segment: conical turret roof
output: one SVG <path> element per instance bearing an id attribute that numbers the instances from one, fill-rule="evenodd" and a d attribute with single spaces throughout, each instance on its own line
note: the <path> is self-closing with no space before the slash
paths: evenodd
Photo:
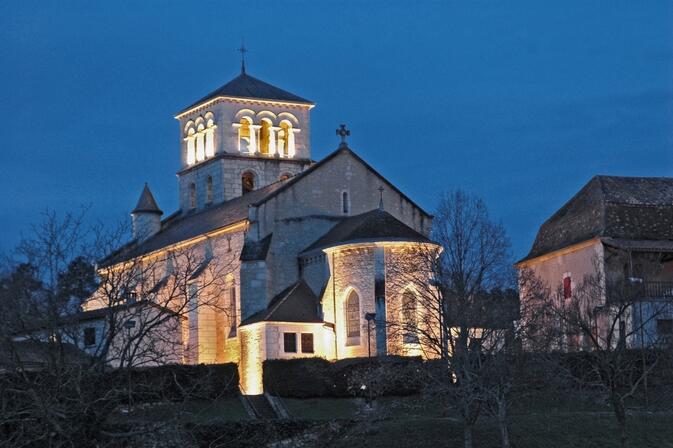
<path id="1" fill-rule="evenodd" d="M 156 201 L 151 192 L 147 183 L 145 183 L 144 187 L 136 206 L 132 212 L 132 214 L 139 213 L 151 213 L 164 214 L 159 208 Z"/>

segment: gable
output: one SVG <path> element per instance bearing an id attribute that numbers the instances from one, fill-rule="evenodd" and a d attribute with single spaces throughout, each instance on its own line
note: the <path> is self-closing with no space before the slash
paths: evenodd
<path id="1" fill-rule="evenodd" d="M 284 220 L 315 216 L 351 216 L 367 212 L 379 207 L 380 196 L 379 188 L 383 187 L 383 201 L 385 210 L 411 228 L 423 234 L 428 234 L 433 217 L 415 203 L 350 149 L 346 147 L 339 149 L 291 180 L 273 193 L 263 198 L 255 204 L 261 235 L 272 232 L 275 222 Z M 343 191 L 349 192 L 350 208 L 347 215 L 343 213 L 341 200 Z"/>

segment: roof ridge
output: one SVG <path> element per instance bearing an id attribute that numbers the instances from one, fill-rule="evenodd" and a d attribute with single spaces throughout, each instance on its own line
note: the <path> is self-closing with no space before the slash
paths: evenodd
<path id="1" fill-rule="evenodd" d="M 259 206 L 281 193 L 291 186 L 298 182 L 306 176 L 313 172 L 341 153 L 349 154 L 362 164 L 365 168 L 369 170 L 381 179 L 389 187 L 396 192 L 410 203 L 426 216 L 431 218 L 434 216 L 426 211 L 419 205 L 403 192 L 384 176 L 375 169 L 361 157 L 356 152 L 346 145 L 339 147 L 321 160 L 309 166 L 307 169 L 288 179 L 286 184 L 282 186 L 272 193 L 259 200 L 251 205 L 255 207 Z"/>

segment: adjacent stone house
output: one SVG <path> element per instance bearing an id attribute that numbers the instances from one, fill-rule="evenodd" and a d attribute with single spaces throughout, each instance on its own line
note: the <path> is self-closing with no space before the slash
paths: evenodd
<path id="1" fill-rule="evenodd" d="M 673 297 L 673 178 L 595 176 L 572 198 L 541 226 L 529 254 L 515 265 L 520 270 L 529 269 L 549 287 L 552 294 L 557 294 L 559 300 L 574 300 L 574 292 L 586 276 L 598 273 L 603 282 L 603 295 L 591 306 L 604 307 L 612 301 L 626 301 L 633 304 L 618 325 L 619 339 L 634 348 L 673 339 L 673 308 L 670 304 Z M 566 335 L 566 349 L 577 349 L 587 345 L 581 336 Z M 608 321 L 596 322 L 596 332 L 606 332 Z"/>

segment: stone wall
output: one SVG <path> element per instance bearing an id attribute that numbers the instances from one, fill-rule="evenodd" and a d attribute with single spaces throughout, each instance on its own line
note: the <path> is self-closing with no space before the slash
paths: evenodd
<path id="1" fill-rule="evenodd" d="M 422 233 L 426 234 L 430 231 L 431 218 L 425 214 L 415 205 L 399 193 L 380 177 L 368 169 L 348 152 L 341 152 L 328 162 L 304 176 L 301 180 L 259 206 L 256 214 L 258 222 L 252 225 L 259 225 L 259 234 L 264 235 L 274 231 L 277 221 L 313 216 L 344 216 L 342 208 L 342 192 L 348 191 L 350 198 L 350 209 L 348 215 L 357 215 L 378 208 L 380 195 L 378 188 L 383 187 L 384 209 L 404 223 Z"/>
<path id="2" fill-rule="evenodd" d="M 375 258 L 373 245 L 363 245 L 356 249 L 335 250 L 327 255 L 333 277 L 329 279 L 321 302 L 325 321 L 335 324 L 337 341 L 336 348 L 337 352 L 335 356 L 339 359 L 360 356 L 367 356 L 367 329 L 364 314 L 375 312 L 374 290 L 375 286 Z M 353 289 L 359 296 L 361 324 L 360 337 L 358 343 L 352 340 L 349 346 L 346 335 L 345 320 L 346 313 L 345 306 L 346 299 Z M 372 353 L 376 353 L 376 341 L 374 328 L 372 328 L 371 339 L 371 347 Z"/>

